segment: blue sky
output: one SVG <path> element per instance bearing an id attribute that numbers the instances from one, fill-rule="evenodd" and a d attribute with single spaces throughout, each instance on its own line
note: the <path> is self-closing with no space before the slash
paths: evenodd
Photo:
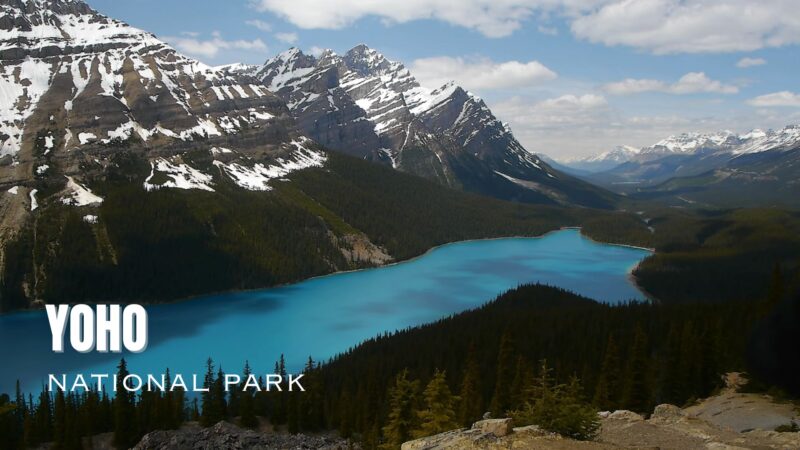
<path id="1" fill-rule="evenodd" d="M 136 0 L 88 0 L 96 10 L 156 34 L 186 54 L 212 65 L 240 62 L 257 64 L 294 45 L 309 53 L 325 47 L 341 53 L 362 42 L 394 60 L 402 61 L 426 87 L 436 87 L 450 78 L 485 100 L 500 119 L 506 121 L 527 149 L 564 159 L 605 151 L 617 145 L 645 146 L 678 132 L 730 130 L 741 133 L 754 128 L 777 128 L 800 121 L 800 11 L 795 0 L 536 0 Z"/>

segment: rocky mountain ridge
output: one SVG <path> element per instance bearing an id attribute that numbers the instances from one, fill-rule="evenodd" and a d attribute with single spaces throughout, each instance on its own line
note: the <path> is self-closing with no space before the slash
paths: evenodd
<path id="1" fill-rule="evenodd" d="M 270 59 L 261 67 L 236 65 L 223 68 L 226 72 L 259 78 L 264 86 L 284 99 L 301 129 L 323 146 L 355 156 L 384 163 L 397 169 L 435 180 L 445 185 L 506 199 L 542 203 L 608 207 L 612 198 L 591 186 L 555 170 L 536 156 L 530 153 L 515 139 L 508 126 L 499 121 L 481 99 L 452 82 L 433 90 L 423 87 L 403 64 L 386 58 L 377 51 L 361 44 L 341 56 L 328 49 L 316 57 L 293 48 Z"/>
<path id="2" fill-rule="evenodd" d="M 283 101 L 255 80 L 231 76 L 182 55 L 151 34 L 100 14 L 80 0 L 1 0 L 0 5 L 0 187 L 3 218 L 0 227 L 0 243 L 16 233 L 27 214 L 49 203 L 88 207 L 102 202 L 102 197 L 93 193 L 90 185 L 116 167 L 114 157 L 124 152 L 133 152 L 150 162 L 150 174 L 142 185 L 143 189 L 171 188 L 213 190 L 215 184 L 228 180 L 246 190 L 270 190 L 269 182 L 295 170 L 323 165 L 326 155 L 297 128 Z M 185 156 L 190 152 L 204 152 L 209 163 L 203 168 L 190 164 Z"/>

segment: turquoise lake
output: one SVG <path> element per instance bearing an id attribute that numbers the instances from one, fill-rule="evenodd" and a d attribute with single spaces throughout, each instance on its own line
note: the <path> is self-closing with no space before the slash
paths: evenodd
<path id="1" fill-rule="evenodd" d="M 503 292 L 520 284 L 536 282 L 562 287 L 601 301 L 612 303 L 645 298 L 629 278 L 630 270 L 651 253 L 645 250 L 597 243 L 583 237 L 578 230 L 570 229 L 551 233 L 539 238 L 513 238 L 455 243 L 439 247 L 416 259 L 387 267 L 332 275 L 272 289 L 214 295 L 170 304 L 148 306 L 150 332 L 148 350 L 139 354 L 125 354 L 131 373 L 160 375 L 167 368 L 190 379 L 191 374 L 204 372 L 204 361 L 210 356 L 228 372 L 239 372 L 247 359 L 257 374 L 270 373 L 276 359 L 284 352 L 290 370 L 298 370 L 310 355 L 316 360 L 324 360 L 378 334 L 425 323 L 484 304 Z M 51 334 L 45 312 L 38 311 L 0 316 L 0 392 L 13 393 L 15 380 L 20 379 L 24 390 L 38 392 L 50 373 L 114 373 L 120 354 L 78 354 L 72 351 L 55 355 L 51 350 Z"/>

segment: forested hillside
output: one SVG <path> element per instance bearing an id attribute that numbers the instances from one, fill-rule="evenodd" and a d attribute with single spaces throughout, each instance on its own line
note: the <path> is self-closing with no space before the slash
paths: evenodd
<path id="1" fill-rule="evenodd" d="M 339 270 L 373 266 L 389 259 L 399 260 L 418 255 L 434 246 L 463 239 L 521 235 L 534 236 L 578 221 L 567 209 L 511 203 L 451 190 L 429 181 L 346 156 L 331 153 L 326 168 L 299 171 L 269 192 L 247 191 L 220 177 L 215 192 L 179 189 L 143 190 L 142 185 L 150 170 L 147 160 L 130 152 L 121 151 L 114 155 L 108 174 L 91 185 L 106 200 L 88 211 L 57 203 L 45 206 L 31 217 L 16 240 L 7 245 L 0 301 L 0 312 L 28 307 L 32 300 L 44 299 L 48 302 L 138 301 L 157 302 L 219 291 L 273 286 Z M 198 151 L 184 156 L 199 168 L 212 163 L 209 153 Z M 353 254 L 354 239 L 380 257 Z"/>
<path id="2" fill-rule="evenodd" d="M 413 437 L 433 434 L 473 422 L 489 410 L 496 416 L 519 415 L 524 419 L 531 404 L 549 395 L 547 414 L 566 419 L 564 423 L 532 415 L 544 425 L 578 438 L 591 437 L 597 410 L 629 409 L 645 413 L 661 402 L 682 405 L 710 394 L 721 385 L 723 373 L 748 370 L 760 380 L 797 393 L 797 380 L 786 376 L 786 369 L 797 363 L 788 355 L 757 350 L 764 347 L 786 352 L 800 322 L 800 296 L 783 296 L 798 287 L 798 278 L 789 272 L 774 276 L 769 295 L 762 299 L 702 304 L 661 304 L 635 303 L 610 307 L 550 286 L 528 285 L 512 290 L 486 305 L 431 324 L 376 337 L 320 366 L 310 359 L 305 369 L 305 393 L 224 392 L 222 370 L 208 360 L 204 385 L 211 390 L 192 402 L 182 391 L 119 396 L 114 399 L 100 393 L 40 395 L 36 401 L 19 391 L 14 399 L 0 396 L 0 433 L 9 438 L 0 448 L 54 441 L 65 449 L 80 448 L 80 437 L 113 430 L 118 447 L 133 445 L 144 433 L 156 429 L 173 429 L 186 420 L 196 420 L 206 427 L 227 419 L 248 427 L 257 427 L 259 415 L 293 433 L 334 429 L 361 442 L 365 448 L 394 448 Z M 275 364 L 275 373 L 286 373 L 282 359 Z M 136 367 L 119 366 L 120 378 Z M 250 374 L 246 362 L 241 374 Z"/>

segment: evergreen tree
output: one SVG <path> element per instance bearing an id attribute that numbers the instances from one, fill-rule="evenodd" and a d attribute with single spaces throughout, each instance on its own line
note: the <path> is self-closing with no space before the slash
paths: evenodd
<path id="1" fill-rule="evenodd" d="M 468 427 L 482 416 L 483 412 L 483 400 L 480 387 L 480 368 L 478 363 L 474 345 L 473 343 L 470 347 L 467 357 L 459 395 L 458 422 L 463 426 Z"/>
<path id="2" fill-rule="evenodd" d="M 537 379 L 530 389 L 526 402 L 520 410 L 512 411 L 511 415 L 519 426 L 534 424 L 553 432 L 579 440 L 590 440 L 595 437 L 600 425 L 596 409 L 583 400 L 582 388 L 577 377 L 572 377 L 569 384 L 556 384 L 551 375 L 551 370 L 543 360 Z"/>
<path id="3" fill-rule="evenodd" d="M 204 377 L 203 388 L 204 390 L 201 397 L 202 402 L 199 422 L 202 426 L 207 427 L 212 426 L 220 420 L 220 414 L 216 409 L 218 402 L 215 397 L 217 393 L 216 386 L 216 380 L 214 372 L 214 366 L 212 358 L 208 358 L 206 364 L 206 372 Z"/>
<path id="4" fill-rule="evenodd" d="M 524 394 L 529 388 L 533 375 L 532 370 L 525 356 L 519 355 L 516 362 L 516 368 L 513 380 L 510 387 L 510 392 L 509 396 L 510 400 L 510 409 L 516 409 L 522 406 L 524 402 Z"/>
<path id="5" fill-rule="evenodd" d="M 598 377 L 593 400 L 593 404 L 599 409 L 612 411 L 617 409 L 620 396 L 619 382 L 620 380 L 620 362 L 619 351 L 612 334 L 609 334 L 602 365 Z"/>
<path id="6" fill-rule="evenodd" d="M 491 412 L 495 417 L 499 417 L 503 415 L 509 410 L 511 405 L 510 390 L 510 383 L 513 377 L 514 347 L 513 340 L 509 332 L 505 332 L 501 339 L 496 368 L 495 387 L 490 407 Z"/>
<path id="7" fill-rule="evenodd" d="M 759 317 L 762 318 L 766 317 L 784 298 L 786 294 L 786 281 L 781 268 L 780 264 L 776 263 L 773 269 L 767 293 L 759 308 Z"/>
<path id="8" fill-rule="evenodd" d="M 409 379 L 408 370 L 404 369 L 397 376 L 388 393 L 389 403 L 389 413 L 386 425 L 383 428 L 383 441 L 379 448 L 389 450 L 395 450 L 412 437 L 412 431 L 417 428 L 417 417 L 416 413 L 418 400 L 419 381 Z"/>
<path id="9" fill-rule="evenodd" d="M 643 412 L 649 412 L 651 407 L 649 379 L 649 361 L 647 337 L 641 326 L 637 324 L 634 334 L 634 338 L 629 355 L 624 398 L 624 402 L 626 407 L 634 411 Z"/>
<path id="10" fill-rule="evenodd" d="M 413 433 L 415 437 L 419 438 L 433 435 L 458 428 L 454 406 L 456 400 L 453 396 L 447 383 L 445 372 L 437 370 L 424 391 L 423 396 L 426 407 L 417 413 L 420 425 Z"/>
<path id="11" fill-rule="evenodd" d="M 213 407 L 213 424 L 227 419 L 227 411 L 228 411 L 226 398 L 226 394 L 224 380 L 224 373 L 221 366 L 220 366 L 213 384 L 212 409 Z"/>
<path id="12" fill-rule="evenodd" d="M 129 391 L 125 386 L 125 379 L 129 374 L 126 361 L 122 358 L 118 366 L 116 385 L 116 395 L 113 402 L 114 416 L 114 444 L 117 448 L 124 449 L 130 448 L 138 441 L 135 406 L 135 394 Z"/>
<path id="13" fill-rule="evenodd" d="M 58 389 L 55 396 L 54 407 L 53 438 L 53 442 L 56 449 L 61 449 L 65 448 L 66 440 L 66 414 L 67 416 L 65 396 L 63 390 Z"/>
<path id="14" fill-rule="evenodd" d="M 240 415 L 240 422 L 243 427 L 248 428 L 256 428 L 258 425 L 258 421 L 255 412 L 253 393 L 249 390 L 242 389 L 240 396 L 240 403 L 239 407 Z M 246 362 L 244 367 L 243 374 L 244 379 L 242 388 L 252 374 L 252 372 L 248 362 Z"/>
<path id="15" fill-rule="evenodd" d="M 198 399 L 194 398 L 192 402 L 192 405 L 190 417 L 191 421 L 196 422 L 200 422 L 201 420 L 201 416 L 198 403 Z"/>

